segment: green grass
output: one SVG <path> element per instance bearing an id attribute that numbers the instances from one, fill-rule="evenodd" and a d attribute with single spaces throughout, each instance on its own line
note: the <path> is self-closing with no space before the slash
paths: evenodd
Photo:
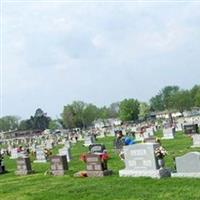
<path id="1" fill-rule="evenodd" d="M 110 177 L 96 178 L 77 178 L 73 177 L 73 174 L 81 170 L 85 170 L 85 164 L 80 161 L 79 157 L 82 152 L 87 152 L 87 148 L 83 147 L 81 142 L 80 142 L 72 147 L 72 153 L 73 159 L 69 164 L 69 171 L 67 171 L 65 176 L 61 177 L 55 177 L 48 175 L 44 175 L 44 172 L 50 168 L 50 163 L 41 164 L 37 163 L 32 163 L 32 167 L 36 172 L 35 174 L 24 176 L 17 176 L 14 174 L 16 167 L 15 160 L 5 159 L 6 168 L 10 172 L 0 176 L 0 200 L 60 200 L 83 199 L 91 200 L 95 199 L 108 200 L 159 200 L 163 199 L 172 200 L 189 200 L 193 199 L 196 200 L 200 199 L 200 179 L 184 178 L 168 178 L 159 180 L 148 178 L 136 178 L 118 177 L 118 171 L 124 168 L 124 164 L 115 153 L 112 148 L 114 138 L 108 137 L 98 141 L 105 144 L 111 157 L 108 163 L 109 168 L 113 170 L 114 174 Z M 166 166 L 173 169 L 174 166 L 173 157 L 185 154 L 186 152 L 193 151 L 199 151 L 200 149 L 191 149 L 192 139 L 178 132 L 174 140 L 163 140 L 162 145 L 168 150 L 169 154 L 166 158 Z M 58 148 L 55 148 L 53 152 L 55 154 L 57 152 Z M 162 136 L 159 131 L 156 136 Z"/>

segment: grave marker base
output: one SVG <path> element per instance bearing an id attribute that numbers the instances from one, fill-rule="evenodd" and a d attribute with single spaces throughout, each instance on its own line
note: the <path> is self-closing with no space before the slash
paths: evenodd
<path id="1" fill-rule="evenodd" d="M 119 172 L 119 176 L 122 177 L 147 177 L 156 178 L 160 179 L 158 178 L 170 177 L 171 175 L 171 174 L 170 170 L 166 169 L 162 169 L 150 171 L 137 171 L 129 170 L 123 169 L 125 170 L 120 170 Z"/>
<path id="2" fill-rule="evenodd" d="M 200 173 L 172 173 L 172 177 L 188 178 L 200 178 Z"/>
<path id="3" fill-rule="evenodd" d="M 87 176 L 90 177 L 100 177 L 112 175 L 112 170 L 105 170 L 103 171 L 87 171 Z"/>
<path id="4" fill-rule="evenodd" d="M 22 176 L 25 175 L 33 174 L 35 172 L 32 170 L 27 171 L 29 170 L 24 170 L 22 171 L 16 171 L 15 174 L 16 175 Z"/>
<path id="5" fill-rule="evenodd" d="M 37 163 L 46 163 L 48 161 L 46 160 L 35 160 L 32 162 Z"/>

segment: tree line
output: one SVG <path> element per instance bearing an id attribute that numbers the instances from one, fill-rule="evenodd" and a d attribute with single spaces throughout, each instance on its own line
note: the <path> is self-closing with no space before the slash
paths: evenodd
<path id="1" fill-rule="evenodd" d="M 98 107 L 95 105 L 90 103 L 90 104 L 80 101 L 75 101 L 72 103 L 64 106 L 60 119 L 52 119 L 44 113 L 44 111 L 40 108 L 36 110 L 35 114 L 28 119 L 24 120 L 20 120 L 20 118 L 15 116 L 7 116 L 0 118 L 0 131 L 5 131 L 18 129 L 21 130 L 35 130 L 37 129 L 42 130 L 47 129 L 55 130 L 62 127 L 70 129 L 75 128 L 86 128 L 92 125 L 94 121 L 99 119 L 104 120 L 111 118 L 118 118 L 124 121 L 128 121 L 145 120 L 149 117 L 151 112 L 166 111 L 177 111 L 182 112 L 186 110 L 190 110 L 194 107 L 200 107 L 200 85 L 196 85 L 189 90 L 184 90 L 177 86 L 167 86 L 160 90 L 156 95 L 151 98 L 149 102 L 141 102 L 135 98 L 125 99 L 120 102 L 113 103 L 109 106 Z"/>

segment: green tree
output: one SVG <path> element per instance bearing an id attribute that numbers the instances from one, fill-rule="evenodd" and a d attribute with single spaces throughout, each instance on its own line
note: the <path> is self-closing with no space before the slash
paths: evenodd
<path id="1" fill-rule="evenodd" d="M 200 87 L 199 90 L 196 92 L 194 100 L 194 104 L 195 106 L 200 107 Z"/>
<path id="2" fill-rule="evenodd" d="M 20 118 L 16 116 L 5 116 L 1 118 L 0 119 L 0 131 L 5 131 L 14 130 L 18 128 L 19 124 L 19 120 Z"/>
<path id="3" fill-rule="evenodd" d="M 150 112 L 150 106 L 146 103 L 142 102 L 141 104 L 140 102 L 139 111 L 139 118 L 145 120 L 148 116 Z"/>
<path id="4" fill-rule="evenodd" d="M 61 113 L 63 123 L 65 127 L 70 129 L 75 127 L 76 125 L 75 126 L 75 121 L 74 119 L 75 113 L 73 109 L 73 106 L 71 105 L 66 105 L 68 106 L 64 106 L 64 109 L 62 115 Z"/>
<path id="5" fill-rule="evenodd" d="M 173 106 L 173 108 L 181 112 L 181 113 L 186 110 L 190 110 L 191 108 L 193 103 L 192 102 L 192 98 L 190 94 L 191 94 L 190 91 L 186 90 L 182 90 L 180 91 L 179 91 L 175 94 L 174 95 L 172 98 Z"/>
<path id="6" fill-rule="evenodd" d="M 163 101 L 163 104 L 164 108 L 169 110 L 173 108 L 173 96 L 177 94 L 176 93 L 179 91 L 179 87 L 177 86 L 166 86 L 166 87 L 162 89 L 161 93 Z"/>
<path id="7" fill-rule="evenodd" d="M 101 108 L 99 108 L 98 114 L 98 118 L 105 120 L 103 119 L 108 119 L 109 117 L 109 109 L 105 106 Z"/>
<path id="8" fill-rule="evenodd" d="M 49 123 L 48 129 L 52 130 L 53 131 L 57 129 L 63 128 L 62 127 L 62 126 L 59 120 L 51 120 Z"/>
<path id="9" fill-rule="evenodd" d="M 159 95 L 155 95 L 157 96 L 151 98 L 150 101 L 150 106 L 152 111 L 163 111 L 164 109 L 163 101 L 162 96 L 160 93 Z"/>
<path id="10" fill-rule="evenodd" d="M 91 104 L 87 104 L 84 109 L 83 112 L 83 121 L 84 127 L 88 127 L 88 126 L 92 125 L 92 122 L 97 119 L 98 115 L 98 109 L 95 105 Z"/>
<path id="11" fill-rule="evenodd" d="M 114 102 L 116 103 L 112 103 L 109 107 L 108 109 L 109 113 L 109 118 L 117 118 L 119 114 L 119 104 L 121 103 L 117 102 Z"/>
<path id="12" fill-rule="evenodd" d="M 35 113 L 34 116 L 31 116 L 30 119 L 24 120 L 20 122 L 19 129 L 22 130 L 35 130 L 39 129 L 40 130 L 44 130 L 48 128 L 49 124 L 49 123 L 51 120 L 51 118 L 47 116 L 48 115 L 41 110 L 43 109 L 38 108 Z"/>
<path id="13" fill-rule="evenodd" d="M 124 121 L 129 121 L 136 120 L 138 119 L 139 109 L 139 105 L 140 105 L 138 101 L 139 100 L 131 99 L 123 99 L 125 100 L 121 101 L 119 108 L 119 115 L 121 120 Z"/>
<path id="14" fill-rule="evenodd" d="M 198 104 L 199 103 L 195 101 L 197 101 L 197 97 L 200 90 L 200 85 L 196 85 L 190 90 L 190 94 L 192 99 L 192 106 L 197 106 Z"/>

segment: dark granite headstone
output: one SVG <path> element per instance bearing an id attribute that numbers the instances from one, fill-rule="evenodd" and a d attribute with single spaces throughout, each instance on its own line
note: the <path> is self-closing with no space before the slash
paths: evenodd
<path id="1" fill-rule="evenodd" d="M 99 144 L 91 144 L 89 147 L 89 151 L 92 153 L 103 153 L 103 152 L 106 148 L 105 149 L 105 145 Z"/>
<path id="2" fill-rule="evenodd" d="M 185 134 L 195 134 L 199 133 L 198 126 L 198 124 L 185 124 L 184 126 L 184 130 Z"/>

